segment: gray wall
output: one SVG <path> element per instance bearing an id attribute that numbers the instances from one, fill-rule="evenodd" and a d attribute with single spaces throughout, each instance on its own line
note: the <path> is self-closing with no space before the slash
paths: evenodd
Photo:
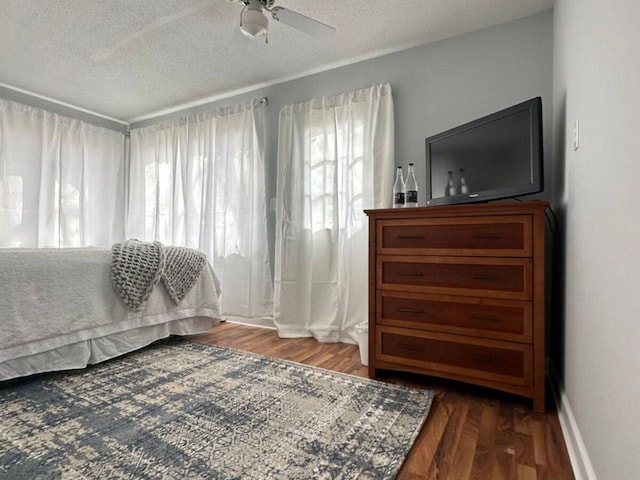
<path id="1" fill-rule="evenodd" d="M 396 164 L 405 166 L 414 161 L 420 189 L 419 198 L 420 205 L 426 202 L 425 138 L 447 129 L 536 96 L 541 96 L 543 100 L 547 192 L 539 197 L 551 198 L 550 165 L 553 45 L 552 36 L 552 12 L 548 11 L 534 16 L 431 44 L 391 54 L 306 77 L 286 82 L 184 111 L 135 123 L 132 129 L 192 113 L 264 96 L 268 97 L 267 117 L 266 162 L 267 198 L 275 196 L 278 122 L 279 111 L 284 105 L 337 94 L 380 83 L 391 83 L 394 97 Z M 274 213 L 269 216 L 270 250 L 273 254 Z"/>
<path id="2" fill-rule="evenodd" d="M 559 287 L 556 291 L 556 332 L 564 341 L 555 358 L 564 384 L 564 404 L 561 412 L 572 430 L 573 448 L 580 465 L 576 472 L 576 478 L 640 479 L 640 384 L 637 376 L 640 371 L 639 339 L 640 285 L 640 223 L 636 201 L 640 178 L 640 88 L 640 56 L 637 49 L 640 44 L 640 2 L 633 0 L 556 0 L 554 22 L 554 202 L 561 221 L 561 229 L 557 241 L 555 269 Z M 576 118 L 580 120 L 579 149 L 573 148 L 573 130 Z"/>

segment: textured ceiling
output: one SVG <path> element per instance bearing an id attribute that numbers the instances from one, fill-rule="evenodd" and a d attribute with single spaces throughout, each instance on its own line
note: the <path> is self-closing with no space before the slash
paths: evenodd
<path id="1" fill-rule="evenodd" d="M 243 52 L 237 53 L 240 5 L 223 0 L 0 0 L 0 84 L 63 102 L 106 116 L 128 122 L 182 105 L 226 95 L 239 90 L 296 76 L 388 52 L 435 41 L 540 12 L 551 7 L 554 0 L 279 0 L 275 3 L 334 26 L 338 31 L 331 41 L 322 41 L 272 20 L 269 27 L 269 43 L 265 44 L 264 37 L 252 40 Z"/>

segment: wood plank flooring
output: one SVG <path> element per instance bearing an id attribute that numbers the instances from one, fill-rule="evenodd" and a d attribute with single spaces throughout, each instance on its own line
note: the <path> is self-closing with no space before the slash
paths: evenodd
<path id="1" fill-rule="evenodd" d="M 401 480 L 429 479 L 434 480 L 495 480 L 568 480 L 574 478 L 555 409 L 550 397 L 547 402 L 548 410 L 545 414 L 534 414 L 529 400 L 496 391 L 426 376 L 389 372 L 384 381 L 433 390 L 436 394 L 429 416 L 397 478 Z M 213 328 L 209 334 L 191 337 L 196 341 L 235 348 L 363 377 L 367 377 L 367 368 L 361 365 L 358 347 L 354 345 L 320 343 L 310 338 L 292 339 L 280 339 L 274 330 L 246 326 L 227 322 Z"/>

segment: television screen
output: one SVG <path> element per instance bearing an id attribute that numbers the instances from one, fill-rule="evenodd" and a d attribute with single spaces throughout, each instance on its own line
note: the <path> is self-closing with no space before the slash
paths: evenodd
<path id="1" fill-rule="evenodd" d="M 452 204 L 494 200 L 539 192 L 543 190 L 543 173 L 541 99 L 537 97 L 528 101 L 476 120 L 426 139 L 427 172 L 429 189 L 427 205 Z"/>

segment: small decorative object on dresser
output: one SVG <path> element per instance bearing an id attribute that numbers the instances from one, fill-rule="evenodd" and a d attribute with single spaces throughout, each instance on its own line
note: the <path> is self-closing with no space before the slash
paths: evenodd
<path id="1" fill-rule="evenodd" d="M 380 369 L 409 371 L 468 382 L 532 398 L 535 412 L 545 412 L 545 209 L 549 202 L 533 201 L 396 209 L 365 210 L 369 220 L 369 377 L 376 378 Z"/>

